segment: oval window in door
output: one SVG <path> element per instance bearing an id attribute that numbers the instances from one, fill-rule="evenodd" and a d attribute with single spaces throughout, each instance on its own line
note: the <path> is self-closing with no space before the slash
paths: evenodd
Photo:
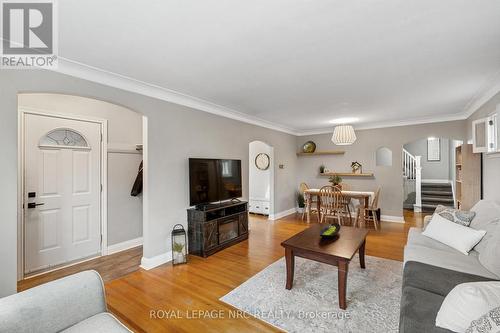
<path id="1" fill-rule="evenodd" d="M 87 141 L 83 135 L 74 130 L 65 128 L 59 128 L 51 131 L 45 135 L 40 139 L 39 146 L 52 147 L 59 147 L 78 148 L 91 149 Z"/>

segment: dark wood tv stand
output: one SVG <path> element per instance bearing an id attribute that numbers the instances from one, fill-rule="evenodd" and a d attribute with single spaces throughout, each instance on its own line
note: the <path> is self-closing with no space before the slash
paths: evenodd
<path id="1" fill-rule="evenodd" d="M 216 252 L 249 238 L 248 237 L 248 204 L 244 201 L 238 202 L 230 202 L 218 204 L 212 204 L 203 208 L 202 207 L 187 209 L 188 219 L 189 253 L 204 257 L 210 256 Z"/>

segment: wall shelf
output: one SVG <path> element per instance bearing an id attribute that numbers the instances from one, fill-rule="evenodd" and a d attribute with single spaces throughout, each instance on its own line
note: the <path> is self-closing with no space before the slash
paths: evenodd
<path id="1" fill-rule="evenodd" d="M 342 177 L 374 177 L 374 174 L 372 173 L 343 173 L 330 172 L 326 173 L 320 173 L 320 176 L 334 176 L 334 175 Z"/>
<path id="2" fill-rule="evenodd" d="M 312 153 L 298 152 L 297 151 L 297 156 L 313 156 L 318 155 L 316 156 L 323 155 L 341 155 L 345 153 L 345 151 L 337 150 L 335 151 L 317 151 Z"/>

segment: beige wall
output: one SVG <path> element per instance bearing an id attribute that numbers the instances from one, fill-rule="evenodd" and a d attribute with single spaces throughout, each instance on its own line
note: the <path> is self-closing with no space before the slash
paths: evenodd
<path id="1" fill-rule="evenodd" d="M 487 199 L 494 200 L 500 203 L 500 158 L 498 154 L 492 155 L 483 154 L 483 190 L 484 198 Z M 481 118 L 486 117 L 495 112 L 498 105 L 500 105 L 500 93 L 498 93 L 467 119 L 467 140 L 472 140 L 472 121 Z"/>
<path id="2" fill-rule="evenodd" d="M 150 258 L 167 253 L 170 249 L 170 233 L 174 224 L 186 222 L 186 209 L 188 205 L 188 157 L 202 157 L 242 159 L 243 189 L 244 196 L 248 197 L 248 171 L 249 141 L 261 140 L 273 146 L 275 150 L 275 212 L 281 212 L 295 207 L 296 169 L 296 140 L 294 136 L 210 114 L 152 98 L 52 72 L 39 70 L 5 70 L 0 73 L 0 140 L 3 146 L 3 161 L 0 165 L 0 174 L 2 186 L 0 194 L 0 264 L 2 271 L 0 278 L 0 297 L 16 292 L 17 214 L 17 93 L 37 92 L 60 93 L 94 98 L 121 105 L 148 116 L 149 172 L 149 205 L 145 207 L 150 223 L 144 223 L 143 237 L 144 241 L 144 257 Z M 284 169 L 276 168 L 280 164 L 284 164 Z"/>
<path id="3" fill-rule="evenodd" d="M 331 141 L 331 134 L 296 137 L 298 151 L 306 141 L 311 140 L 317 144 L 317 150 L 346 150 L 345 155 L 306 156 L 298 158 L 297 169 L 297 184 L 303 181 L 314 187 L 318 187 L 328 184 L 328 177 L 319 177 L 319 166 L 323 164 L 332 171 L 350 172 L 350 165 L 353 160 L 362 163 L 364 172 L 374 172 L 374 178 L 345 178 L 344 181 L 350 184 L 356 190 L 375 190 L 379 185 L 382 189 L 380 200 L 380 204 L 383 215 L 396 216 L 402 216 L 403 190 L 401 159 L 401 152 L 404 144 L 428 137 L 444 137 L 452 139 L 463 139 L 465 135 L 465 121 L 448 122 L 389 128 L 364 130 L 356 131 L 357 139 L 355 144 L 348 146 L 335 146 Z M 375 162 L 375 153 L 378 148 L 383 146 L 387 147 L 393 151 L 393 167 L 376 167 Z"/>

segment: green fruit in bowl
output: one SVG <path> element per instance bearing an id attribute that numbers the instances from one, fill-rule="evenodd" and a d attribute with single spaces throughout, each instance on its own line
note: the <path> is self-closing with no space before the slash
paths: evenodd
<path id="1" fill-rule="evenodd" d="M 331 226 L 321 234 L 324 236 L 330 236 L 334 234 L 336 232 L 337 228 L 336 226 Z"/>

